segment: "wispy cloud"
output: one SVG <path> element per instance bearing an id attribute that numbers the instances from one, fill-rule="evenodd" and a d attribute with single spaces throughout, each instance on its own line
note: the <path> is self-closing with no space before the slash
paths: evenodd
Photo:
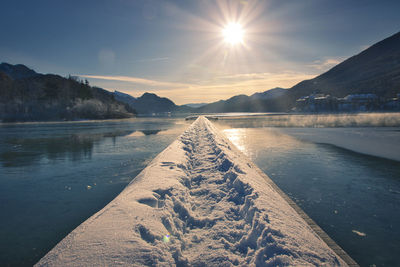
<path id="1" fill-rule="evenodd" d="M 151 62 L 166 61 L 171 59 L 168 57 L 157 57 L 159 58 L 154 58 L 140 59 L 133 61 L 136 62 Z"/>
<path id="2" fill-rule="evenodd" d="M 297 73 L 293 73 L 289 72 L 279 73 L 266 72 L 262 73 L 244 73 L 228 75 L 218 76 L 217 79 L 221 79 L 225 80 L 225 79 L 229 80 L 240 79 L 268 79 L 272 77 L 276 77 L 278 76 L 282 77 L 283 76 L 294 76 L 298 75 Z"/>
<path id="3" fill-rule="evenodd" d="M 93 79 L 107 80 L 117 82 L 113 84 L 107 83 L 102 87 L 112 90 L 116 89 L 136 96 L 145 92 L 150 91 L 162 96 L 168 97 L 179 104 L 194 102 L 210 102 L 222 99 L 226 99 L 238 94 L 252 94 L 256 92 L 261 92 L 276 87 L 281 87 L 288 88 L 303 80 L 312 78 L 316 75 L 292 72 L 284 72 L 280 73 L 248 73 L 220 76 L 212 80 L 205 83 L 188 83 L 160 81 L 136 77 L 118 76 L 82 75 L 77 76 Z M 128 82 L 137 85 L 133 87 L 125 84 Z"/>
<path id="4" fill-rule="evenodd" d="M 332 58 L 327 58 L 313 61 L 312 63 L 307 65 L 307 66 L 320 71 L 324 71 L 329 69 L 342 62 L 347 58 L 344 57 L 336 57 Z"/>
<path id="5" fill-rule="evenodd" d="M 97 79 L 114 81 L 127 82 L 131 83 L 140 84 L 151 86 L 164 87 L 184 87 L 191 86 L 191 84 L 180 83 L 172 82 L 168 82 L 152 80 L 143 78 L 126 76 L 114 76 L 94 75 L 83 75 L 79 74 L 75 76 L 93 79 Z"/>

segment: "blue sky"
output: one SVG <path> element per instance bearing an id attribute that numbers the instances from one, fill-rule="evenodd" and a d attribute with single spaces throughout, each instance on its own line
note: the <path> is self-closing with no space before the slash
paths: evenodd
<path id="1" fill-rule="evenodd" d="M 290 87 L 302 80 L 314 77 L 350 56 L 358 53 L 370 45 L 400 31 L 400 1 L 340 0 L 307 0 L 221 1 L 191 0 L 169 1 L 136 0 L 60 1 L 34 1 L 4 0 L 0 10 L 0 22 L 2 29 L 0 44 L 0 61 L 25 64 L 41 73 L 56 73 L 64 76 L 70 74 L 88 78 L 91 84 L 111 90 L 118 90 L 137 96 L 148 91 L 170 98 L 179 104 L 194 102 L 209 102 L 227 98 L 240 93 L 249 94 L 279 86 Z M 230 22 L 240 22 L 244 31 L 243 44 L 233 46 L 223 41 L 222 30 Z"/>

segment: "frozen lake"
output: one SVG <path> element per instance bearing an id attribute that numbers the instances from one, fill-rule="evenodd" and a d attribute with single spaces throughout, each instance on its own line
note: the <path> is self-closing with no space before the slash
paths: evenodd
<path id="1" fill-rule="evenodd" d="M 32 265 L 68 233 L 115 197 L 146 165 L 156 155 L 171 143 L 192 122 L 186 122 L 182 119 L 162 118 L 158 119 L 140 118 L 131 120 L 115 121 L 54 123 L 12 124 L 0 124 L 0 203 L 4 216 L 0 223 L 0 261 L 6 265 Z M 269 119 L 259 117 L 221 120 L 213 122 L 285 192 L 343 248 L 361 265 L 394 266 L 400 264 L 397 256 L 400 252 L 400 162 L 357 153 L 331 145 L 318 143 L 327 143 L 326 136 L 337 136 L 343 134 L 354 136 L 364 132 L 363 140 L 382 138 L 382 144 L 392 150 L 397 149 L 400 132 L 398 127 L 378 127 L 358 128 L 301 128 L 269 127 Z"/>
<path id="2" fill-rule="evenodd" d="M 250 118 L 247 123 L 241 120 L 220 120 L 215 124 L 225 133 L 232 142 L 254 162 L 288 195 L 333 239 L 355 260 L 362 266 L 400 266 L 399 254 L 400 247 L 400 162 L 388 159 L 352 152 L 354 151 L 368 152 L 370 147 L 377 147 L 376 152 L 385 156 L 397 157 L 399 153 L 400 127 L 330 128 L 307 128 L 261 127 Z M 339 144 L 353 151 L 339 147 Z M 346 137 L 354 142 L 347 141 Z"/>
<path id="3" fill-rule="evenodd" d="M 187 128 L 188 124 L 182 119 L 133 119 L 132 120 L 91 122 L 19 124 L 0 125 L 0 207 L 3 214 L 0 224 L 0 262 L 5 265 L 22 266 L 31 266 L 73 229 L 112 200 L 151 160 Z"/>

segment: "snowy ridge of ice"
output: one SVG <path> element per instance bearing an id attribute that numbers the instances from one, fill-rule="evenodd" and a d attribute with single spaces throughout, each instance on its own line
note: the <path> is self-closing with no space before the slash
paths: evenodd
<path id="1" fill-rule="evenodd" d="M 307 265 L 346 266 L 345 262 L 330 249 L 309 226 L 270 185 L 268 185 L 257 171 L 206 118 L 200 116 L 181 136 L 155 158 L 124 190 L 121 194 L 100 211 L 79 226 L 38 262 L 36 266 L 111 266 L 124 265 L 143 266 L 218 266 L 247 265 L 266 266 Z"/>

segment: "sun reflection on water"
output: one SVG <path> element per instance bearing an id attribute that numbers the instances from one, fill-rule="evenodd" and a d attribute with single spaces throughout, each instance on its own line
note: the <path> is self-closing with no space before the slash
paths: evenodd
<path id="1" fill-rule="evenodd" d="M 248 149 L 247 149 L 245 140 L 246 136 L 246 129 L 225 129 L 223 132 L 234 145 L 247 156 L 250 157 Z"/>
<path id="2" fill-rule="evenodd" d="M 260 146 L 265 151 L 276 151 L 278 150 L 282 152 L 295 150 L 301 145 L 300 141 L 290 136 L 283 133 L 278 129 L 270 128 L 233 128 L 229 129 L 224 129 L 223 132 L 234 145 L 247 156 L 252 160 L 256 159 L 260 150 Z"/>

